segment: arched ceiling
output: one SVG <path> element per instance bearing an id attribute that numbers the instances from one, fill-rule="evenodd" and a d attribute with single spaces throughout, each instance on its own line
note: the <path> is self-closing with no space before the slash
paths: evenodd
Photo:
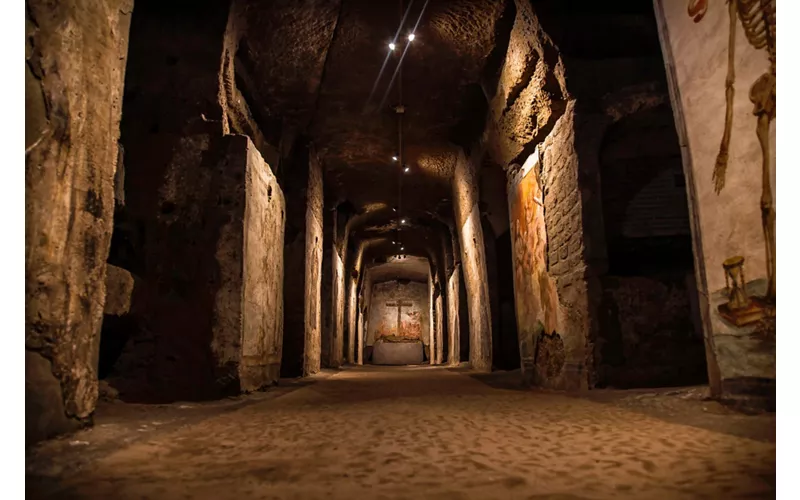
<path id="1" fill-rule="evenodd" d="M 357 215 L 348 222 L 351 240 L 355 247 L 366 241 L 363 258 L 364 265 L 383 262 L 397 255 L 409 255 L 423 257 L 430 260 L 436 271 L 446 263 L 442 241 L 450 242 L 450 229 L 446 218 L 437 214 L 425 213 L 399 218 L 391 208 L 385 207 Z"/>
<path id="2" fill-rule="evenodd" d="M 257 84 L 258 101 L 263 104 L 268 137 L 281 137 L 283 152 L 291 150 L 286 143 L 302 135 L 310 140 L 325 166 L 326 206 L 347 202 L 356 215 L 349 224 L 352 245 L 358 246 L 365 239 L 383 238 L 384 242 L 369 246 L 370 259 L 394 255 L 398 214 L 392 207 L 402 206 L 399 215 L 407 219 L 400 236 L 406 250 L 427 257 L 441 250 L 441 237 L 436 231 L 448 231 L 446 220 L 452 218 L 450 181 L 459 147 L 474 142 L 482 131 L 486 113 L 486 98 L 481 87 L 492 52 L 505 50 L 497 36 L 498 24 L 507 7 L 506 0 L 414 0 L 396 49 L 391 55 L 388 46 L 397 31 L 403 11 L 400 0 L 347 0 L 240 0 L 239 16 L 243 24 L 240 60 L 249 61 L 248 77 Z M 398 88 L 402 84 L 404 162 L 412 171 L 402 176 L 401 166 L 391 158 L 398 153 L 398 117 L 393 107 L 401 101 Z M 405 37 L 419 20 L 415 36 L 403 58 L 402 73 L 388 94 L 387 88 L 407 43 Z M 402 177 L 402 198 L 397 194 Z"/>
<path id="3" fill-rule="evenodd" d="M 393 258 L 387 262 L 378 264 L 372 264 L 366 267 L 366 272 L 370 283 L 377 283 L 397 279 L 405 279 L 413 281 L 424 282 L 428 280 L 430 265 L 428 259 L 422 257 L 412 256 L 403 256 L 405 257 Z"/>

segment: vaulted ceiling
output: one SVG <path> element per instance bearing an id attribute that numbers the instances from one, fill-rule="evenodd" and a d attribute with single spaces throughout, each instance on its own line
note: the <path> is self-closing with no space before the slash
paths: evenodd
<path id="1" fill-rule="evenodd" d="M 397 227 L 402 226 L 401 238 L 408 251 L 427 257 L 441 241 L 435 232 L 448 231 L 447 221 L 452 218 L 450 181 L 458 147 L 476 140 L 483 129 L 487 102 L 481 85 L 488 72 L 497 71 L 490 60 L 506 50 L 495 34 L 508 5 L 504 0 L 428 0 L 403 1 L 345 0 L 246 0 L 241 13 L 247 24 L 239 58 L 248 60 L 250 78 L 257 83 L 263 113 L 274 128 L 268 135 L 280 137 L 285 152 L 287 145 L 302 135 L 311 142 L 325 165 L 326 206 L 331 207 L 346 201 L 356 216 L 349 226 L 355 242 L 378 237 L 386 240 L 371 249 L 371 254 L 393 254 L 398 249 L 390 242 L 398 240 Z M 398 155 L 400 130 L 395 105 L 402 103 L 404 107 L 402 131 L 404 162 L 411 170 L 406 175 L 392 158 Z M 389 50 L 407 7 L 407 15 L 394 51 Z M 415 39 L 409 44 L 406 36 L 414 29 Z M 402 57 L 402 70 L 394 76 Z"/>

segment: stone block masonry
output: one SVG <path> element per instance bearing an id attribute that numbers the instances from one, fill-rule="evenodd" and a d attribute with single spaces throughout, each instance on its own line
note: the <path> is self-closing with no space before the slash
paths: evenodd
<path id="1" fill-rule="evenodd" d="M 575 144 L 576 117 L 573 102 L 569 102 L 564 113 L 557 122 L 551 132 L 520 169 L 511 171 L 508 187 L 514 259 L 514 280 L 523 374 L 529 383 L 560 389 L 587 387 L 592 351 L 587 343 L 592 337 L 592 319 L 589 307 L 589 282 L 586 262 L 584 213 L 587 201 L 581 191 L 579 181 L 579 151 Z"/>

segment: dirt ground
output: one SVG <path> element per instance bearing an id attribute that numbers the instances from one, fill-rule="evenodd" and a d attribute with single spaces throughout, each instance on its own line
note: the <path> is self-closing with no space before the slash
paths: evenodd
<path id="1" fill-rule="evenodd" d="M 440 367 L 383 367 L 363 366 L 283 384 L 267 392 L 211 403 L 180 403 L 154 406 L 105 403 L 98 408 L 93 428 L 41 444 L 27 453 L 27 498 L 201 499 L 250 498 L 277 499 L 355 498 L 376 499 L 570 499 L 775 498 L 775 415 L 741 415 L 705 399 L 705 387 L 640 391 L 595 391 L 580 395 L 521 389 L 517 372 L 482 375 Z"/>

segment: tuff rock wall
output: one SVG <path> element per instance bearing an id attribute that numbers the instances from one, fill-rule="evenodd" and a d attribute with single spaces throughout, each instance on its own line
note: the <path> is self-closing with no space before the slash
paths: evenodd
<path id="1" fill-rule="evenodd" d="M 100 328 L 104 310 L 106 267 L 112 229 L 114 202 L 114 179 L 118 158 L 118 141 L 132 1 L 101 0 L 51 1 L 26 0 L 26 65 L 25 72 L 26 106 L 25 140 L 26 156 L 26 257 L 25 262 L 26 284 L 26 442 L 34 442 L 69 429 L 91 417 L 97 398 L 97 369 Z"/>

